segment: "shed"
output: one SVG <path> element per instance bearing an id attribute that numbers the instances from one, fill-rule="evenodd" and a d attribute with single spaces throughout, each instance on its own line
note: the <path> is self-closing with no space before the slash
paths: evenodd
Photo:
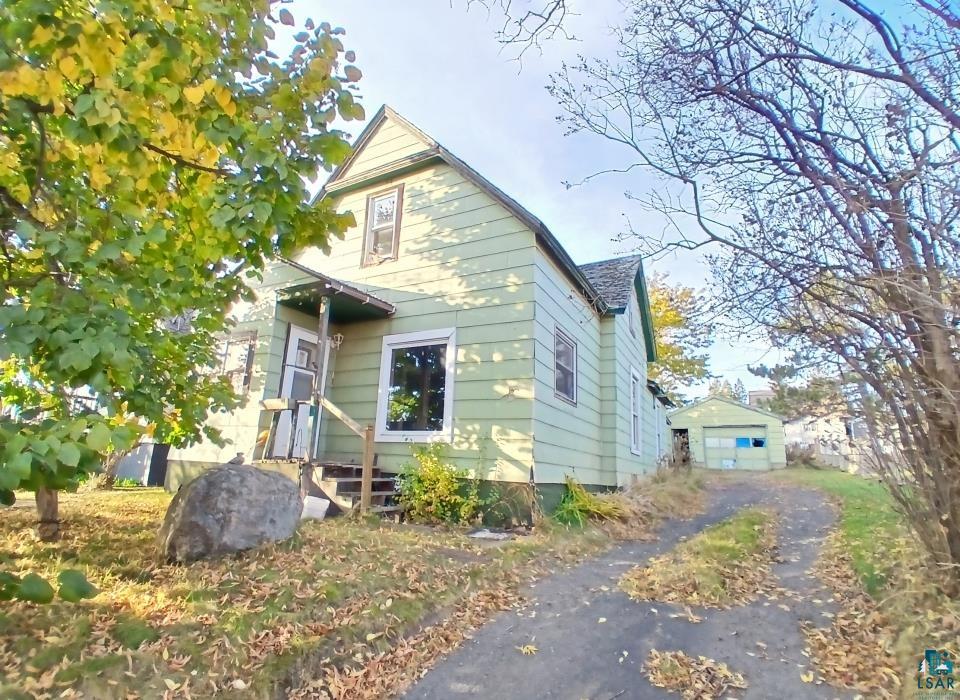
<path id="1" fill-rule="evenodd" d="M 721 397 L 711 396 L 671 412 L 670 418 L 675 444 L 688 444 L 691 459 L 694 466 L 717 469 L 768 470 L 786 467 L 784 430 L 782 418 L 770 412 Z"/>

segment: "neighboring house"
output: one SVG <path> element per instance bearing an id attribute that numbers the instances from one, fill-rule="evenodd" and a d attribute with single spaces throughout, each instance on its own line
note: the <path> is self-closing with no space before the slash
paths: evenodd
<path id="1" fill-rule="evenodd" d="M 748 405 L 754 407 L 763 408 L 766 403 L 775 397 L 775 392 L 771 389 L 761 389 L 757 390 L 752 390 L 748 392 Z"/>
<path id="2" fill-rule="evenodd" d="M 802 416 L 784 423 L 786 444 L 803 450 L 820 463 L 854 473 L 872 470 L 873 448 L 864 423 L 840 411 L 821 416 Z M 893 450 L 883 449 L 882 452 L 892 459 Z"/>
<path id="3" fill-rule="evenodd" d="M 671 428 L 678 441 L 688 443 L 693 466 L 716 469 L 766 470 L 785 467 L 786 463 L 784 428 L 782 419 L 775 414 L 722 397 L 713 396 L 697 401 L 670 413 Z"/>
<path id="4" fill-rule="evenodd" d="M 411 460 L 411 446 L 438 441 L 448 444 L 448 460 L 484 480 L 525 485 L 534 481 L 548 509 L 559 497 L 566 474 L 593 488 L 614 487 L 652 470 L 665 447 L 666 413 L 661 402 L 647 392 L 647 363 L 655 359 L 653 331 L 640 256 L 576 265 L 541 221 L 401 116 L 384 106 L 360 135 L 350 158 L 333 173 L 320 196 L 332 199 L 340 211 L 353 211 L 357 223 L 342 240 L 331 240 L 329 253 L 313 247 L 269 266 L 257 291 L 257 301 L 237 308 L 236 357 L 229 363 L 235 383 L 247 395 L 243 407 L 208 417 L 232 443 L 222 449 L 208 442 L 186 449 L 170 449 L 168 488 L 243 452 L 248 460 L 312 457 L 319 462 L 357 463 L 362 441 L 327 408 L 314 435 L 309 435 L 309 405 L 280 414 L 269 445 L 253 448 L 272 420 L 259 401 L 276 397 L 309 398 L 318 366 L 326 368 L 319 380 L 326 401 L 361 425 L 373 424 L 377 469 L 389 475 Z M 318 342 L 322 302 L 329 311 L 326 342 Z"/>

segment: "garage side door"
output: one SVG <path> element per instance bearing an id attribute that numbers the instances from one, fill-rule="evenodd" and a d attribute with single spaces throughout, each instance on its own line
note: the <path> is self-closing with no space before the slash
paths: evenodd
<path id="1" fill-rule="evenodd" d="M 720 469 L 763 470 L 770 469 L 769 451 L 767 445 L 767 432 L 765 426 L 724 426 L 724 427 L 704 427 L 704 446 L 706 468 Z"/>

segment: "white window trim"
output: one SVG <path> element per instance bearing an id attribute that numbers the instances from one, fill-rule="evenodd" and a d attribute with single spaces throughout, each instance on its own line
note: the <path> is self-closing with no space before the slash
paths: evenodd
<path id="1" fill-rule="evenodd" d="M 391 219 L 383 224 L 376 225 L 371 221 L 370 232 L 377 232 L 384 229 L 388 229 L 392 232 L 395 226 L 399 205 L 398 197 L 399 193 L 399 187 L 379 195 L 371 196 L 371 216 L 373 216 L 376 210 L 377 201 L 394 197 L 394 207 Z"/>
<path id="2" fill-rule="evenodd" d="M 383 337 L 382 346 L 375 430 L 375 440 L 379 442 L 409 442 L 413 443 L 452 442 L 452 429 L 456 351 L 456 328 L 446 328 L 433 330 L 387 335 Z M 390 375 L 392 350 L 446 342 L 446 366 L 443 426 L 439 431 L 391 431 L 386 429 L 388 390 Z"/>
<path id="3" fill-rule="evenodd" d="M 637 338 L 637 333 L 635 313 L 632 295 L 627 305 L 627 316 L 629 332 L 633 338 Z"/>
<path id="4" fill-rule="evenodd" d="M 631 380 L 629 398 L 631 404 L 630 421 L 630 450 L 633 455 L 638 456 L 642 456 L 642 438 L 643 428 L 642 397 L 645 386 L 640 373 L 636 368 L 631 366 L 630 368 Z M 637 434 L 634 436 L 634 416 L 637 416 Z M 634 380 L 638 391 L 634 394 Z"/>
<path id="5" fill-rule="evenodd" d="M 576 406 L 578 401 L 578 387 L 579 383 L 578 370 L 578 346 L 575 340 L 558 326 L 555 326 L 554 349 L 554 392 L 556 397 L 569 404 Z M 568 369 L 572 369 L 573 375 L 573 398 L 569 397 L 557 390 L 557 370 L 560 365 L 556 348 L 557 338 L 561 338 L 573 348 L 573 367 Z"/>

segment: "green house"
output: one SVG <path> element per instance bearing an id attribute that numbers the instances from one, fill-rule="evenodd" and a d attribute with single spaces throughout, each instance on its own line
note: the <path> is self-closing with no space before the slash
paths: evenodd
<path id="1" fill-rule="evenodd" d="M 670 423 L 676 444 L 688 446 L 690 458 L 694 466 L 716 469 L 767 470 L 786 467 L 784 427 L 782 418 L 770 412 L 723 397 L 711 396 L 670 412 Z"/>
<path id="2" fill-rule="evenodd" d="M 411 445 L 446 442 L 448 459 L 483 480 L 535 486 L 548 505 L 557 498 L 567 473 L 590 487 L 616 487 L 652 470 L 669 447 L 665 397 L 647 389 L 647 363 L 655 360 L 652 325 L 641 260 L 634 256 L 577 266 L 542 221 L 389 107 L 382 107 L 359 137 L 351 157 L 333 173 L 320 195 L 355 215 L 357 225 L 326 251 L 311 248 L 273 264 L 256 290 L 258 300 L 233 310 L 239 324 L 223 346 L 224 370 L 246 399 L 236 411 L 208 416 L 231 442 L 224 449 L 208 442 L 169 452 L 168 487 L 174 488 L 203 469 L 237 456 L 269 467 L 309 457 L 318 464 L 357 465 L 363 444 L 349 423 L 372 426 L 378 476 L 386 478 L 411 459 Z M 282 411 L 269 410 L 273 398 L 307 399 L 316 381 L 326 403 L 317 422 L 305 403 Z"/>

